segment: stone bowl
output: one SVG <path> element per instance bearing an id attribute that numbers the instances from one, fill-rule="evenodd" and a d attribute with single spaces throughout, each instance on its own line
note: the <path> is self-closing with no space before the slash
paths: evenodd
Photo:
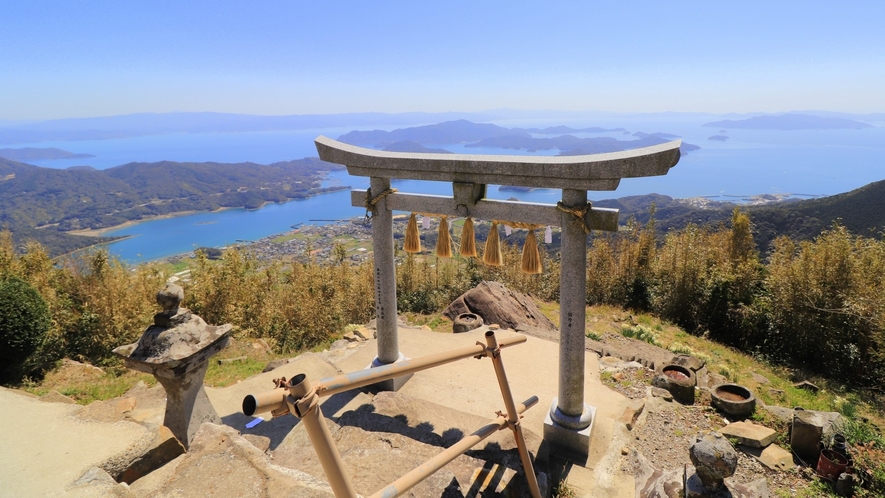
<path id="1" fill-rule="evenodd" d="M 466 332 L 481 327 L 484 323 L 481 316 L 471 313 L 462 313 L 456 317 L 453 323 L 453 333 L 459 333 Z"/>
<path id="2" fill-rule="evenodd" d="M 679 365 L 669 364 L 664 366 L 651 382 L 653 386 L 665 389 L 673 395 L 674 399 L 683 404 L 690 405 L 694 403 L 695 397 L 695 388 L 697 381 L 694 372 L 690 369 Z"/>
<path id="3" fill-rule="evenodd" d="M 711 390 L 711 405 L 723 413 L 737 419 L 744 419 L 752 415 L 755 410 L 756 400 L 752 392 L 747 388 L 738 384 L 728 383 L 715 385 Z"/>

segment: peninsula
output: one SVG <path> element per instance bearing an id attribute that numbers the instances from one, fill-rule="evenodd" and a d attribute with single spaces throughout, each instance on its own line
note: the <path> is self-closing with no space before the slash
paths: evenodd
<path id="1" fill-rule="evenodd" d="M 0 148 L 0 158 L 3 158 L 15 161 L 26 161 L 45 160 L 66 159 L 91 158 L 96 156 L 90 154 L 74 153 L 56 148 L 42 148 L 27 147 L 23 148 Z"/>
<path id="2" fill-rule="evenodd" d="M 211 211 L 232 207 L 258 208 L 268 202 L 280 202 L 307 197 L 318 193 L 349 188 L 345 186 L 323 188 L 320 183 L 327 171 L 341 169 L 338 165 L 326 163 L 315 157 L 263 165 L 252 163 L 185 163 L 166 161 L 154 163 L 132 163 L 104 170 L 77 168 L 63 170 L 46 168 L 0 158 L 0 226 L 10 230 L 19 245 L 31 239 L 41 242 L 53 256 L 108 240 L 80 237 L 67 233 L 72 231 L 105 229 L 125 223 L 190 211 Z"/>

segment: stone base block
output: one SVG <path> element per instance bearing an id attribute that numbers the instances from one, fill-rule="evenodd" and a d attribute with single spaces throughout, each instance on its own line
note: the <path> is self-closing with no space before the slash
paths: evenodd
<path id="1" fill-rule="evenodd" d="M 583 429 L 577 430 L 566 427 L 553 420 L 550 413 L 556 409 L 557 400 L 554 398 L 553 404 L 545 417 L 543 435 L 543 440 L 550 444 L 550 455 L 560 457 L 575 463 L 582 464 L 586 462 L 589 454 L 590 439 L 596 416 L 596 407 L 586 406 L 589 411 L 590 419 L 590 425 Z"/>
<path id="2" fill-rule="evenodd" d="M 384 391 L 389 391 L 396 392 L 415 374 L 411 373 L 402 376 L 387 380 L 363 387 L 363 390 L 375 394 Z M 375 368 L 386 364 L 380 362 L 376 356 L 372 362 L 365 369 Z M 398 359 L 393 363 L 399 363 L 404 361 L 407 359 L 401 352 Z"/>
<path id="3" fill-rule="evenodd" d="M 770 498 L 770 493 L 767 481 L 764 477 L 748 483 L 739 483 L 729 482 L 732 480 L 727 478 L 722 488 L 715 490 L 711 490 L 704 488 L 700 479 L 695 472 L 695 468 L 690 465 L 686 465 L 683 478 L 685 498 Z"/>

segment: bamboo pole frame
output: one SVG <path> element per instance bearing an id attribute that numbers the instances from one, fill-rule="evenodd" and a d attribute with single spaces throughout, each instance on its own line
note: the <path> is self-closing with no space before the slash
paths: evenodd
<path id="1" fill-rule="evenodd" d="M 285 386 L 263 393 L 246 395 L 242 406 L 245 416 L 271 411 L 274 417 L 290 413 L 304 421 L 308 434 L 336 498 L 356 498 L 356 494 L 343 463 L 319 408 L 319 398 L 350 390 L 468 358 L 491 357 L 505 406 L 506 412 L 444 451 L 373 495 L 373 498 L 391 498 L 399 496 L 498 430 L 508 427 L 512 429 L 523 467 L 533 498 L 541 497 L 531 457 L 526 447 L 519 415 L 539 401 L 535 395 L 518 405 L 514 402 L 501 358 L 501 349 L 526 342 L 526 336 L 519 335 L 497 341 L 492 330 L 485 333 L 486 345 L 478 341 L 475 345 L 323 379 L 312 385 L 304 373 L 294 376 Z"/>

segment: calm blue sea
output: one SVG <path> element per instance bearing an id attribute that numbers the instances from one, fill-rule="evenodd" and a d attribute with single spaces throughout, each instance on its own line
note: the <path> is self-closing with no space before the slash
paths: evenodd
<path id="1" fill-rule="evenodd" d="M 616 116 L 585 122 L 500 121 L 499 126 L 543 127 L 548 125 L 622 127 L 630 131 L 587 134 L 583 136 L 609 136 L 628 141 L 631 132 L 663 132 L 681 135 L 684 141 L 701 146 L 701 150 L 689 153 L 664 177 L 624 179 L 615 192 L 590 192 L 591 200 L 656 193 L 679 197 L 748 195 L 768 193 L 787 193 L 809 195 L 830 195 L 848 191 L 885 178 L 885 122 L 864 130 L 819 130 L 807 131 L 729 130 L 726 134 L 717 129 L 699 126 L 708 119 L 691 116 Z M 144 222 L 108 234 L 133 236 L 129 239 L 109 245 L 110 252 L 133 264 L 193 250 L 197 246 L 224 246 L 240 240 L 253 240 L 288 230 L 293 223 L 321 224 L 311 219 L 343 219 L 364 215 L 363 209 L 349 207 L 349 192 L 342 191 L 299 201 L 268 205 L 258 210 L 237 209 Z M 21 144 L 15 147 L 56 147 L 73 152 L 93 154 L 94 158 L 35 162 L 41 166 L 59 168 L 88 164 L 100 170 L 130 162 L 179 161 L 253 162 L 265 164 L 316 155 L 313 139 L 320 134 L 335 138 L 351 129 L 331 129 L 267 132 L 175 134 L 121 139 Z M 504 199 L 516 197 L 523 201 L 556 203 L 559 191 L 541 190 L 528 193 L 498 192 L 496 186 L 489 186 L 489 197 Z M 402 191 L 451 195 L 451 184 L 400 180 L 393 185 Z M 333 172 L 326 183 L 366 188 L 367 179 L 351 177 L 344 172 Z M 522 151 L 466 148 L 449 144 L 424 144 L 464 153 L 526 154 Z M 728 142 L 710 141 L 708 137 L 719 134 L 728 135 Z M 536 152 L 547 155 L 559 153 L 553 150 Z"/>

